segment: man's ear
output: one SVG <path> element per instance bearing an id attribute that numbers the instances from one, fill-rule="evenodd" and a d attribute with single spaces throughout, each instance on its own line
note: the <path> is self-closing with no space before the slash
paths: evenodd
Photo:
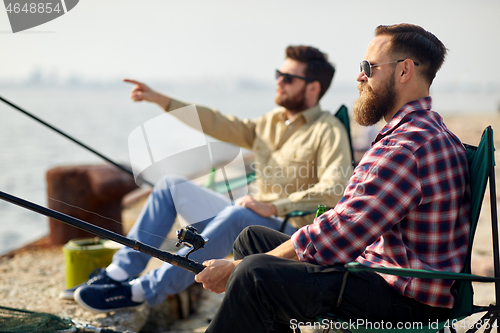
<path id="1" fill-rule="evenodd" d="M 414 62 L 410 59 L 406 59 L 406 60 L 402 62 L 402 66 L 400 74 L 400 82 L 402 83 L 406 83 L 414 74 L 415 76 L 415 66 Z"/>
<path id="2" fill-rule="evenodd" d="M 307 88 L 309 93 L 310 94 L 316 96 L 316 98 L 318 98 L 321 90 L 321 85 L 319 81 L 314 81 L 310 83 L 309 83 Z"/>

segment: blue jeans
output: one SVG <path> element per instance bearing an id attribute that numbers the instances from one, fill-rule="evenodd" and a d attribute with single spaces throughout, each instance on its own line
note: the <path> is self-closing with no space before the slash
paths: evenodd
<path id="1" fill-rule="evenodd" d="M 138 219 L 129 233 L 128 237 L 155 247 L 160 247 L 170 230 L 178 213 L 190 223 L 194 223 L 198 230 L 203 229 L 202 235 L 210 239 L 204 248 L 190 255 L 190 259 L 201 263 L 206 260 L 223 258 L 231 252 L 234 241 L 242 230 L 248 226 L 253 225 L 264 226 L 278 230 L 283 222 L 279 219 L 263 217 L 246 208 L 239 206 L 231 206 L 229 200 L 218 194 L 205 188 L 198 186 L 179 178 L 166 177 L 159 181 L 150 195 Z M 194 274 L 186 270 L 164 262 L 161 267 L 153 270 L 139 278 L 144 291 L 147 302 L 153 306 L 160 303 L 170 294 L 180 293 L 194 282 Z M 125 270 L 129 276 L 134 277 L 139 275 L 145 268 L 151 256 L 126 247 L 119 250 L 113 257 L 113 263 Z M 290 235 L 297 230 L 288 224 L 284 232 Z M 176 253 L 184 256 L 190 248 L 183 248 Z M 211 212 L 203 215 L 195 214 L 200 211 L 206 213 L 207 209 Z M 203 221 L 199 222 L 195 219 L 205 217 Z"/>

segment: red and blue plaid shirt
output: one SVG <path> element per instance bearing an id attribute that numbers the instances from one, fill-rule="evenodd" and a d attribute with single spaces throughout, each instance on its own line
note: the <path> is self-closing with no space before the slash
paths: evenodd
<path id="1" fill-rule="evenodd" d="M 449 131 L 438 114 L 431 110 L 431 98 L 427 97 L 407 104 L 394 116 L 378 135 L 371 148 L 363 157 L 350 180 L 343 197 L 335 208 L 315 219 L 314 224 L 303 227 L 292 236 L 293 245 L 301 261 L 324 265 L 356 261 L 371 266 L 395 267 L 460 272 L 465 262 L 470 226 L 470 191 L 468 183 L 468 166 L 465 149 L 457 137 Z M 451 308 L 454 303 L 451 287 L 453 280 L 411 278 L 380 274 L 399 293 L 431 306 Z"/>

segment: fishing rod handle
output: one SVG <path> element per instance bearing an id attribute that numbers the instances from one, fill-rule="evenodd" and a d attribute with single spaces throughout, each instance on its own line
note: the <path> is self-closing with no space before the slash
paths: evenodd
<path id="1" fill-rule="evenodd" d="M 200 263 L 194 261 L 188 258 L 160 250 L 157 250 L 154 256 L 159 259 L 163 261 L 187 270 L 195 274 L 195 275 L 201 272 L 205 267 Z M 146 253 L 146 252 L 139 249 L 140 252 Z M 157 252 L 162 252 L 161 254 Z"/>
<path id="2" fill-rule="evenodd" d="M 206 267 L 202 265 L 202 264 L 189 259 L 184 258 L 188 261 L 188 262 L 182 266 L 181 265 L 177 265 L 180 267 L 190 271 L 196 275 L 197 274 L 201 272 Z"/>
<path id="3" fill-rule="evenodd" d="M 187 270 L 195 274 L 197 274 L 204 269 L 203 265 L 188 258 L 159 249 L 153 247 L 138 241 L 126 238 L 130 241 L 134 244 L 123 244 L 139 252 L 147 254 L 160 260 L 171 264 Z M 109 236 L 108 240 L 109 239 L 116 240 L 110 237 Z M 120 242 L 120 240 L 117 241 Z"/>

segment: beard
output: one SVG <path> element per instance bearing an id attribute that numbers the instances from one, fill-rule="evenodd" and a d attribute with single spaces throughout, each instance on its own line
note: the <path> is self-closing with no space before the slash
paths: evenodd
<path id="1" fill-rule="evenodd" d="M 388 80 L 384 86 L 378 89 L 380 91 L 376 92 L 369 86 L 365 87 L 364 94 L 356 99 L 353 109 L 354 120 L 361 126 L 370 126 L 375 124 L 383 118 L 393 107 L 395 103 L 395 99 L 396 95 L 395 90 L 395 80 L 394 75 L 390 75 L 391 79 Z M 364 89 L 362 83 L 358 83 L 358 89 L 360 92 Z"/>
<path id="2" fill-rule="evenodd" d="M 299 91 L 293 96 L 283 95 L 276 95 L 275 99 L 275 103 L 280 106 L 284 107 L 292 113 L 300 112 L 307 109 L 305 97 L 306 84 L 303 89 Z"/>

